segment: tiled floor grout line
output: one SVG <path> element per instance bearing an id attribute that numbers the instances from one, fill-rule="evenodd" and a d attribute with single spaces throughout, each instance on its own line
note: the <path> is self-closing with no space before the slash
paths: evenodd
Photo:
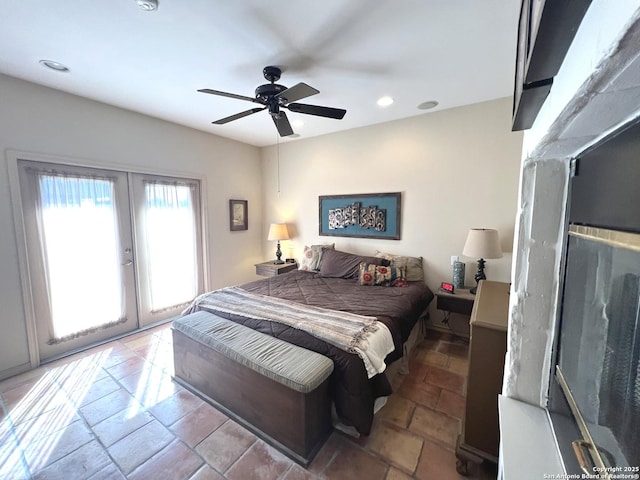
<path id="1" fill-rule="evenodd" d="M 146 412 L 153 417 L 155 421 L 156 421 L 172 434 L 174 438 L 171 442 L 164 447 L 149 458 L 152 458 L 159 454 L 166 449 L 176 440 L 183 444 L 188 449 L 198 457 L 202 460 L 202 464 L 196 469 L 190 477 L 191 478 L 196 475 L 199 470 L 204 466 L 208 465 L 206 460 L 197 450 L 197 446 L 201 444 L 208 436 L 212 434 L 224 425 L 228 420 L 224 422 L 216 428 L 206 437 L 192 447 L 183 442 L 173 431 L 170 427 L 175 424 L 188 415 L 191 412 L 188 412 L 173 421 L 170 425 L 166 425 L 162 422 L 160 418 L 156 417 L 153 413 L 149 408 L 143 406 Z M 107 447 L 101 444 L 109 456 L 114 464 L 122 474 L 124 478 L 128 478 L 130 475 L 134 474 L 136 470 L 140 469 L 149 459 L 148 459 L 140 465 L 139 465 L 127 475 L 123 472 L 119 466 L 111 456 L 108 451 Z M 125 391 L 135 398 L 120 381 L 121 379 L 116 378 L 106 369 L 104 369 L 107 374 Z M 122 345 L 127 348 L 128 348 L 138 356 L 150 364 L 154 368 L 160 368 L 137 351 L 131 349 L 124 344 Z M 144 427 L 146 424 L 129 433 L 124 437 L 117 440 L 114 444 L 139 430 L 139 429 Z M 209 465 L 210 469 L 211 468 L 223 477 L 225 472 L 220 472 L 213 467 Z M 164 342 L 159 336 L 156 336 L 157 340 L 168 344 L 168 342 Z M 113 365 L 110 367 L 114 367 L 126 361 L 125 359 L 124 361 Z M 163 373 L 170 374 L 164 369 L 160 369 Z M 250 445 L 240 458 L 246 453 L 251 446 Z M 113 414 L 112 417 L 116 415 L 123 410 Z M 126 375 L 121 378 L 125 378 L 129 375 Z M 227 471 L 232 467 L 230 466 Z M 101 421 L 108 420 L 105 419 Z M 172 378 L 172 382 L 174 382 Z"/>
<path id="2" fill-rule="evenodd" d="M 192 447 L 187 444 L 181 439 L 176 435 L 176 439 L 181 442 L 191 451 L 200 458 L 203 462 L 189 478 L 193 478 L 197 473 L 201 469 L 205 466 L 209 466 L 211 468 L 221 476 L 224 477 L 224 472 L 221 472 L 214 467 L 208 464 L 205 458 L 197 451 L 197 447 L 201 444 L 211 435 L 216 432 L 226 424 L 230 420 L 229 418 L 226 420 L 217 427 L 210 432 L 206 437 L 202 439 L 196 444 Z M 191 412 L 190 412 L 176 420 L 169 426 L 164 427 L 173 432 L 171 427 L 177 423 Z M 251 446 L 250 445 L 244 453 L 243 451 L 243 455 L 246 453 Z"/>
<path id="3" fill-rule="evenodd" d="M 107 446 L 103 444 L 98 435 L 94 433 L 93 427 L 90 427 L 87 421 L 87 426 L 91 429 L 92 434 L 103 448 L 105 452 L 111 460 L 112 464 L 116 467 L 121 474 L 126 479 L 138 469 L 142 467 L 149 459 L 147 459 L 137 466 L 128 474 L 125 473 L 120 466 L 112 456 Z M 126 392 L 140 404 L 140 400 L 135 397 L 125 386 L 119 379 L 115 378 L 111 372 L 107 368 L 101 367 L 105 372 L 109 378 L 116 382 L 119 387 Z M 150 409 L 141 404 L 145 411 L 156 421 L 172 434 L 175 439 L 179 439 L 174 433 L 157 418 L 153 414 Z M 148 422 L 128 433 L 114 442 L 111 446 L 115 445 L 116 443 L 133 434 L 148 425 Z M 121 345 L 134 353 L 136 357 L 143 359 L 146 363 L 148 360 L 138 352 L 129 348 L 126 344 L 118 340 Z M 128 406 L 108 417 L 95 424 L 98 425 L 102 422 L 112 418 L 128 408 Z M 168 444 L 150 457 L 151 458 L 158 454 L 170 445 L 173 442 L 169 442 Z M 121 364 L 131 359 L 127 359 L 110 366 L 110 368 Z M 78 414 L 85 418 L 78 407 L 78 409 Z M 105 397 L 103 396 L 95 400 L 96 402 Z M 129 375 L 126 375 L 121 378 L 125 378 Z"/>
<path id="4" fill-rule="evenodd" d="M 222 476 L 225 478 L 227 477 L 225 475 L 233 468 L 233 466 L 240 462 L 240 461 L 251 449 L 260 439 L 256 436 L 254 440 L 236 460 L 226 468 L 224 472 L 220 472 L 212 466 L 210 467 L 215 469 Z"/>
<path id="5" fill-rule="evenodd" d="M 20 444 L 18 437 L 15 430 L 15 423 L 13 419 L 9 414 L 9 410 L 8 406 L 5 401 L 1 391 L 0 396 L 0 408 L 2 408 L 5 414 L 3 421 L 7 421 L 8 419 L 9 425 L 8 434 L 11 435 L 12 439 L 16 446 L 16 447 L 19 452 L 21 464 L 24 470 L 29 473 L 29 478 L 26 480 L 31 480 L 32 476 L 24 453 L 24 450 Z"/>
<path id="6" fill-rule="evenodd" d="M 224 477 L 227 472 L 244 457 L 259 439 L 258 437 L 254 440 L 238 458 L 222 472 L 218 470 L 213 466 L 209 465 L 204 457 L 197 451 L 197 447 L 201 444 L 211 435 L 220 429 L 228 422 L 233 420 L 229 418 L 213 430 L 204 438 L 192 447 L 183 442 L 178 436 L 174 437 L 181 442 L 192 452 L 200 458 L 203 462 L 189 478 L 193 478 L 201 468 L 208 466 L 221 476 Z M 156 417 L 151 411 L 147 410 L 156 420 L 168 430 L 173 433 L 171 427 L 192 412 L 188 412 L 175 420 L 171 425 L 164 425 L 160 419 Z M 165 368 L 160 369 L 165 373 L 171 375 L 171 381 L 175 383 L 172 372 L 167 372 Z M 281 477 L 282 479 L 293 466 L 292 464 Z M 165 342 L 160 336 L 157 336 L 158 340 L 169 345 L 169 342 Z M 156 368 L 160 368 L 151 361 L 149 362 Z M 177 382 L 176 385 L 180 386 Z M 137 352 L 138 355 L 141 355 Z"/>
<path id="7" fill-rule="evenodd" d="M 182 410 L 181 399 L 176 400 L 179 417 L 161 415 L 162 409 L 151 410 L 154 405 L 148 407 L 138 398 L 137 393 L 129 390 L 134 383 L 124 381 L 129 377 L 138 374 L 146 369 L 167 378 L 178 388 L 160 401 L 156 405 L 180 393 L 184 389 L 173 381 L 173 370 L 166 349 L 172 345 L 167 339 L 166 330 L 157 330 L 146 334 L 150 337 L 146 342 L 132 343 L 143 339 L 147 335 L 139 335 L 132 339 L 127 337 L 114 341 L 113 350 L 120 356 L 111 358 L 119 360 L 107 367 L 97 363 L 98 372 L 95 376 L 99 378 L 90 384 L 108 379 L 117 386 L 117 390 L 103 394 L 110 387 L 108 383 L 101 385 L 92 393 L 101 395 L 84 405 L 81 400 L 74 400 L 73 392 L 68 392 L 67 388 L 72 388 L 72 384 L 67 383 L 65 388 L 65 380 L 74 379 L 74 368 L 78 368 L 79 376 L 83 373 L 84 366 L 80 361 L 85 357 L 81 355 L 66 363 L 58 363 L 54 366 L 46 369 L 42 375 L 12 386 L 1 393 L 0 406 L 5 413 L 3 420 L 9 422 L 10 432 L 20 454 L 20 461 L 30 480 L 38 473 L 32 473 L 27 462 L 24 447 L 18 440 L 14 419 L 4 398 L 4 392 L 17 388 L 28 383 L 35 385 L 49 373 L 60 367 L 70 369 L 53 376 L 53 381 L 59 391 L 63 392 L 65 401 L 69 404 L 90 434 L 90 440 L 44 467 L 48 468 L 92 442 L 96 442 L 104 452 L 111 463 L 100 468 L 94 475 L 106 469 L 114 469 L 125 478 L 132 476 L 149 461 L 168 452 L 168 448 L 178 442 L 199 459 L 200 465 L 190 474 L 191 478 L 204 468 L 209 468 L 216 472 L 223 478 L 246 457 L 260 439 L 257 436 L 227 468 L 222 473 L 207 462 L 206 458 L 197 451 L 198 446 L 229 421 L 229 418 L 209 432 L 195 444 L 191 446 L 184 441 L 172 427 L 192 413 L 198 407 Z M 402 408 L 407 409 L 407 413 L 401 424 L 389 417 L 381 417 L 377 419 L 380 425 L 389 429 L 402 431 L 420 441 L 416 464 L 410 474 L 405 464 L 396 462 L 393 458 L 382 455 L 380 450 L 371 448 L 368 439 L 359 442 L 339 433 L 340 438 L 332 448 L 333 450 L 314 473 L 309 472 L 312 477 L 320 479 L 327 478 L 326 474 L 341 454 L 352 447 L 375 459 L 384 466 L 384 477 L 389 476 L 392 471 L 399 472 L 412 478 L 418 478 L 418 471 L 428 443 L 453 453 L 454 446 L 443 441 L 444 437 L 440 438 L 431 437 L 418 423 L 415 430 L 411 427 L 419 408 L 460 422 L 460 418 L 449 413 L 458 411 L 445 408 L 439 411 L 439 405 L 445 391 L 461 396 L 466 396 L 466 376 L 459 372 L 462 365 L 453 357 L 464 358 L 456 343 L 439 338 L 430 341 L 430 345 L 422 349 L 421 360 L 415 362 L 421 373 L 411 380 L 421 384 L 425 384 L 438 389 L 434 405 L 418 403 L 412 400 L 417 390 L 412 390 L 411 396 L 404 397 L 398 391 L 404 382 L 411 377 L 412 369 L 394 389 L 405 404 Z M 88 411 L 82 409 L 120 390 L 139 402 L 143 412 L 170 434 L 170 441 L 126 475 L 118 463 L 114 459 L 106 446 L 94 430 L 97 425 L 121 413 L 129 407 L 125 407 L 105 418 L 101 418 L 94 426 L 89 426 Z M 427 379 L 431 368 L 441 370 L 462 378 L 462 387 L 460 391 L 430 383 Z M 127 372 L 125 367 L 119 374 L 115 368 L 135 358 L 141 360 L 144 366 L 138 370 L 133 363 L 134 372 Z M 447 356 L 444 364 L 430 362 L 426 360 L 425 352 L 439 353 Z M 284 480 L 296 467 L 297 463 L 292 462 L 278 478 Z M 147 422 L 114 441 L 112 445 L 137 432 L 150 422 Z M 440 362 L 442 357 L 429 354 L 432 361 Z M 99 356 L 88 359 L 91 363 L 99 361 Z M 454 387 L 456 383 L 452 383 L 444 376 L 448 386 Z M 441 377 L 431 377 L 441 383 Z M 98 354 L 100 350 L 86 356 Z M 166 418 L 166 426 L 161 418 Z M 170 409 L 174 403 L 168 403 Z M 35 418 L 47 412 L 41 412 Z M 344 457 L 340 461 L 344 466 Z M 116 374 L 122 378 L 116 378 Z M 190 407 L 188 403 L 184 405 Z"/>
<path id="8" fill-rule="evenodd" d="M 71 407 L 90 434 L 89 441 L 79 446 L 74 450 L 64 455 L 50 464 L 46 465 L 42 470 L 44 470 L 55 463 L 64 459 L 92 441 L 96 441 L 103 449 L 108 456 L 114 466 L 122 473 L 119 466 L 111 456 L 106 447 L 95 433 L 93 429 L 89 424 L 81 410 L 82 405 L 75 405 L 70 396 L 72 394 L 65 389 L 59 378 L 54 377 L 51 380 L 58 390 L 62 392 L 67 406 Z M 28 474 L 28 478 L 32 479 L 34 474 L 26 459 L 23 446 L 17 435 L 15 422 L 6 405 L 4 398 L 0 398 L 0 403 L 6 414 L 3 420 L 9 422 L 9 432 L 13 437 L 20 455 L 23 470 Z M 56 367 L 45 367 L 44 374 L 35 382 L 36 384 Z M 124 388 L 122 384 L 115 379 L 106 369 L 100 367 L 108 376 L 118 384 L 120 388 Z M 48 412 L 45 411 L 32 418 L 25 420 L 25 423 L 36 419 L 40 416 Z M 6 391 L 9 391 L 14 388 L 18 388 L 22 385 L 16 385 Z M 101 397 L 93 401 L 99 401 Z M 84 358 L 81 355 L 78 359 Z"/>
<path id="9" fill-rule="evenodd" d="M 11 424 L 12 432 L 16 438 L 17 444 L 17 448 L 19 449 L 23 462 L 23 468 L 28 474 L 31 480 L 35 474 L 32 470 L 26 459 L 24 452 L 24 447 L 18 438 L 15 430 L 16 426 L 12 417 L 11 420 Z M 62 386 L 56 378 L 51 378 L 52 382 L 56 385 L 58 389 L 64 393 L 65 400 L 69 406 L 73 406 L 75 415 L 79 415 L 79 411 L 72 403 L 68 397 L 68 393 Z M 56 462 L 74 453 L 77 449 L 81 448 L 92 440 L 88 440 L 90 441 L 77 447 L 78 448 L 56 460 Z M 40 416 L 46 414 L 46 410 L 33 418 L 25 419 L 24 423 L 26 423 L 35 420 Z M 55 462 L 53 462 L 43 467 L 42 470 L 46 469 Z M 50 371 L 45 368 L 45 375 Z M 80 417 L 80 418 L 84 423 L 84 418 Z M 93 438 L 93 433 L 91 430 L 91 435 Z"/>
<path id="10" fill-rule="evenodd" d="M 84 424 L 85 427 L 90 431 L 92 439 L 100 445 L 110 460 L 112 465 L 126 478 L 126 476 L 110 453 L 107 448 L 99 437 L 94 431 L 92 426 L 90 426 L 85 416 L 81 411 L 81 407 L 91 404 L 92 402 L 87 403 L 89 404 L 83 405 L 74 406 L 75 412 L 80 418 Z M 102 367 L 99 368 L 104 371 L 109 379 L 110 378 L 116 382 L 122 388 L 122 386 L 107 370 Z M 71 393 L 66 391 L 61 384 L 59 386 L 64 392 L 65 390 L 65 395 L 69 395 Z M 105 395 L 94 400 L 95 403 L 107 395 Z M 72 455 L 77 449 L 72 452 L 69 452 L 66 456 Z M 99 470 L 96 474 L 100 471 L 108 466 L 107 464 L 106 466 Z M 89 479 L 95 477 L 94 473 Z M 113 414 L 116 415 L 121 412 L 120 411 Z M 60 461 L 63 457 L 55 461 Z M 96 425 L 100 423 L 99 421 Z"/>
<path id="11" fill-rule="evenodd" d="M 90 433 L 91 440 L 65 455 L 44 468 L 47 468 L 55 463 L 64 459 L 64 458 L 74 454 L 78 450 L 92 441 L 97 442 L 101 447 L 110 460 L 112 465 L 122 474 L 124 478 L 128 477 L 121 468 L 112 456 L 107 447 L 95 432 L 92 426 L 91 426 L 82 412 L 81 408 L 95 402 L 99 401 L 106 396 L 113 392 L 108 393 L 84 405 L 80 404 L 76 406 L 69 397 L 71 393 L 66 390 L 59 380 L 54 378 L 53 381 L 57 384 L 58 388 L 64 392 L 66 400 L 68 401 L 69 405 L 73 407 L 75 413 L 81 420 Z M 99 368 L 105 372 L 106 378 L 110 378 L 123 390 L 130 394 L 123 384 L 109 372 L 107 368 L 100 366 Z M 114 444 L 128 436 L 136 432 L 148 424 L 144 424 L 130 432 L 123 437 L 117 440 Z M 103 419 L 99 422 L 96 425 L 120 413 L 128 407 L 126 407 L 114 413 L 110 417 Z M 137 356 L 146 361 L 144 357 L 134 350 L 128 349 L 131 351 Z M 161 423 L 166 428 L 148 409 L 144 407 L 147 412 L 157 421 Z M 34 474 L 26 464 L 32 479 Z M 124 360 L 111 366 L 116 366 L 128 360 Z M 136 467 L 136 469 L 144 464 L 144 461 L 142 464 Z M 102 468 L 105 468 L 109 465 L 106 465 Z M 124 347 L 128 348 L 127 346 L 123 344 Z M 47 372 L 51 371 L 48 368 Z M 120 343 L 118 340 L 116 343 Z M 135 469 L 131 472 L 132 474 Z"/>

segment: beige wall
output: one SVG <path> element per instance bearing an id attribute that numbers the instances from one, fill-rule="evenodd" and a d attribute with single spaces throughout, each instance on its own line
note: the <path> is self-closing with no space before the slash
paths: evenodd
<path id="1" fill-rule="evenodd" d="M 304 244 L 335 241 L 338 249 L 371 255 L 376 249 L 424 257 L 427 284 L 435 289 L 441 281 L 451 279 L 450 255 L 460 255 L 468 228 L 487 227 L 499 229 L 506 258 L 487 262 L 487 275 L 492 279 L 509 281 L 519 165 L 522 135 L 510 132 L 511 100 L 505 99 L 428 114 L 404 120 L 280 145 L 279 180 L 275 146 L 261 149 L 0 75 L 0 148 L 4 157 L 0 166 L 0 257 L 0 379 L 28 367 L 29 357 L 22 290 L 8 174 L 8 150 L 76 160 L 86 164 L 199 177 L 204 180 L 211 289 L 255 279 L 253 264 L 272 257 L 276 246 L 266 240 L 269 222 L 288 221 L 296 237 L 283 245 L 285 254 L 299 257 Z M 402 241 L 318 237 L 318 195 L 402 191 Z M 228 202 L 229 198 L 249 199 L 249 232 L 228 232 Z M 460 258 L 467 262 L 467 283 L 472 284 L 476 260 Z"/>
<path id="2" fill-rule="evenodd" d="M 253 264 L 262 259 L 261 177 L 259 150 L 251 146 L 49 89 L 9 77 L 0 75 L 0 197 L 0 351 L 0 379 L 28 367 L 29 358 L 17 244 L 20 239 L 15 233 L 8 174 L 7 150 L 13 150 L 72 159 L 88 165 L 105 165 L 138 170 L 198 177 L 204 179 L 209 259 L 209 287 L 216 288 L 253 279 Z M 228 203 L 229 198 L 247 199 L 249 203 L 249 231 L 229 232 Z"/>
<path id="3" fill-rule="evenodd" d="M 268 224 L 272 222 L 288 222 L 296 237 L 282 244 L 285 256 L 291 251 L 299 259 L 303 246 L 316 243 L 335 242 L 338 249 L 361 254 L 374 254 L 376 250 L 423 257 L 427 283 L 434 290 L 443 281 L 451 281 L 450 256 L 461 254 L 469 227 L 498 228 L 505 255 L 503 259 L 487 261 L 486 272 L 489 279 L 509 282 L 522 143 L 522 134 L 510 132 L 511 100 L 506 98 L 484 103 L 426 114 L 407 119 L 279 145 L 279 166 L 276 147 L 262 148 L 264 219 L 263 232 L 265 259 L 274 258 L 275 244 L 266 240 Z M 398 241 L 318 236 L 318 195 L 390 192 L 402 191 L 402 239 Z M 459 257 L 466 262 L 467 284 L 472 284 L 477 259 Z"/>

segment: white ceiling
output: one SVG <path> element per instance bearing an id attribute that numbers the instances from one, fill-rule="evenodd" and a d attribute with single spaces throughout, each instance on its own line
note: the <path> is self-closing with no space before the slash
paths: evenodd
<path id="1" fill-rule="evenodd" d="M 319 94 L 299 102 L 347 109 L 343 121 L 287 112 L 295 132 L 302 138 L 423 114 L 416 105 L 432 99 L 440 102 L 435 111 L 512 95 L 519 2 L 515 0 L 233 0 L 159 0 L 159 10 L 150 13 L 139 9 L 135 0 L 28 0 L 0 0 L 0 73 L 258 146 L 272 145 L 277 142 L 277 131 L 266 110 L 221 126 L 210 122 L 257 106 L 251 102 L 200 93 L 196 89 L 209 88 L 252 97 L 257 86 L 266 82 L 261 72 L 265 65 L 280 65 L 284 71 L 279 83 L 289 87 L 302 81 L 320 90 Z M 71 70 L 64 74 L 44 68 L 38 63 L 42 58 L 64 63 Z M 377 107 L 376 100 L 384 95 L 392 96 L 396 102 L 388 108 Z M 294 120 L 304 120 L 304 126 L 297 127 Z"/>

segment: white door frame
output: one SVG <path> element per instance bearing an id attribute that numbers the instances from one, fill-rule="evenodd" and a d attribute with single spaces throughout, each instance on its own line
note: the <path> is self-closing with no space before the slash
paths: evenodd
<path id="1" fill-rule="evenodd" d="M 27 249 L 27 237 L 23 214 L 23 208 L 19 178 L 18 160 L 23 160 L 56 163 L 62 165 L 96 168 L 145 174 L 171 176 L 188 178 L 200 181 L 200 210 L 202 230 L 201 235 L 203 264 L 202 264 L 204 291 L 209 291 L 209 277 L 208 225 L 206 213 L 207 207 L 207 192 L 206 179 L 204 175 L 191 172 L 177 171 L 162 169 L 153 169 L 135 166 L 55 155 L 16 150 L 7 150 L 6 153 L 11 203 L 13 214 L 16 239 L 17 258 L 19 266 L 22 297 L 25 318 L 29 359 L 32 368 L 37 368 L 41 363 L 38 347 L 32 284 L 29 268 Z"/>

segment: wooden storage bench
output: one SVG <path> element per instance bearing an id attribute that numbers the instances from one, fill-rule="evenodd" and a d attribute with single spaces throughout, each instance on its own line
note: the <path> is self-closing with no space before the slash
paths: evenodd
<path id="1" fill-rule="evenodd" d="M 328 385 L 334 362 L 319 354 L 288 343 L 204 311 L 198 311 L 175 320 L 172 327 L 176 382 L 202 397 L 266 441 L 302 465 L 307 466 L 321 447 L 331 431 L 331 404 Z"/>

